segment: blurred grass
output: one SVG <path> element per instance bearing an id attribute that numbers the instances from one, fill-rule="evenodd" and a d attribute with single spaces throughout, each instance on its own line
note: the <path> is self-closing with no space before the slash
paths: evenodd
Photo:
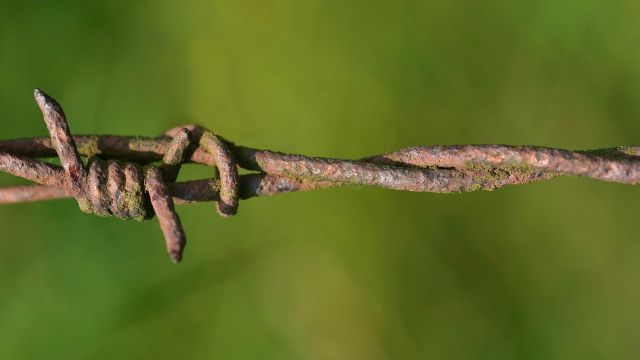
<path id="1" fill-rule="evenodd" d="M 547 182 L 465 195 L 418 194 L 350 187 L 243 201 L 237 218 L 218 218 L 212 203 L 178 208 L 189 238 L 183 265 L 170 263 L 157 222 L 136 223 L 81 214 L 73 200 L 1 206 L 0 301 L 0 359 L 198 358 L 253 359 L 497 359 L 634 358 L 640 350 L 640 268 L 636 215 L 638 188 L 570 177 Z M 347 2 L 282 0 L 257 2 L 162 1 L 150 2 L 101 1 L 8 2 L 0 10 L 0 132 L 3 139 L 47 135 L 31 91 L 38 86 L 62 102 L 74 133 L 155 135 L 180 124 L 199 123 L 240 144 L 308 155 L 356 158 L 415 145 L 485 143 L 531 144 L 572 149 L 586 149 L 639 143 L 640 48 L 638 42 L 640 4 L 629 1 L 445 1 Z M 183 177 L 211 176 L 212 169 L 187 170 Z M 2 185 L 20 182 L 2 174 Z"/>

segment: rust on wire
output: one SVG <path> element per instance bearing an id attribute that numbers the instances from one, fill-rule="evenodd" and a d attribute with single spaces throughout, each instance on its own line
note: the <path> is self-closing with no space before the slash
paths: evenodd
<path id="1" fill-rule="evenodd" d="M 50 138 L 29 138 L 0 141 L 0 170 L 32 181 L 38 184 L 0 188 L 0 204 L 14 203 L 75 197 L 82 211 L 99 215 L 146 221 L 157 215 L 166 240 L 167 249 L 174 263 L 180 261 L 187 240 L 174 206 L 202 202 L 216 202 L 219 214 L 232 217 L 237 212 L 239 201 L 255 197 L 353 184 L 374 186 L 397 190 L 448 193 L 495 189 L 508 185 L 524 184 L 561 176 L 583 176 L 606 181 L 633 184 L 640 182 L 640 146 L 626 146 L 594 150 L 574 151 L 531 146 L 477 145 L 414 147 L 356 160 L 307 157 L 239 146 L 200 126 L 188 125 L 170 130 L 156 138 L 132 136 L 88 135 L 72 136 L 62 108 L 53 98 L 36 88 L 35 96 L 50 134 Z M 176 182 L 180 168 L 186 162 L 218 167 L 220 178 Z M 62 166 L 46 163 L 37 158 L 60 157 Z M 238 175 L 238 167 L 257 172 L 252 174 Z"/>

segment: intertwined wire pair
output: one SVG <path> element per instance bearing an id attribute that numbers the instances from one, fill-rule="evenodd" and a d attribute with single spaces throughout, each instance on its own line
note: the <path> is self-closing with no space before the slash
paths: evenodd
<path id="1" fill-rule="evenodd" d="M 145 221 L 157 215 L 166 239 L 168 250 L 174 262 L 181 260 L 186 238 L 174 205 L 215 200 L 223 217 L 236 214 L 239 199 L 350 184 L 377 186 L 389 189 L 446 193 L 493 189 L 512 184 L 522 184 L 564 175 L 583 176 L 609 181 L 634 184 L 640 181 L 640 146 L 629 146 L 583 151 L 575 151 L 527 146 L 479 145 L 414 147 L 355 161 L 292 155 L 238 146 L 197 125 L 175 128 L 156 138 L 102 135 L 71 135 L 63 110 L 53 98 L 36 89 L 35 95 L 51 137 L 0 141 L 0 170 L 34 181 L 41 184 L 0 188 L 0 203 L 9 203 L 75 197 L 82 211 L 100 215 Z M 198 163 L 218 167 L 220 178 L 175 182 L 182 163 Z M 62 167 L 35 159 L 59 156 Z M 238 176 L 238 166 L 258 173 Z M 88 158 L 84 164 L 81 155 Z"/>

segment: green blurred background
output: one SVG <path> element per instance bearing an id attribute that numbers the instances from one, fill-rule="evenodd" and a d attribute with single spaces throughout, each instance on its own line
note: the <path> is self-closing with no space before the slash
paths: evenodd
<path id="1" fill-rule="evenodd" d="M 640 348 L 640 249 L 637 218 L 639 188 L 578 178 L 561 178 L 546 182 L 460 195 L 396 192 L 382 189 L 349 187 L 242 201 L 236 218 L 219 218 L 213 203 L 178 207 L 189 239 L 183 264 L 171 264 L 157 220 L 143 224 L 81 213 L 73 199 L 0 207 L 0 359 L 207 359 L 496 359 L 637 358 Z M 530 144 L 578 150 L 640 143 L 640 3 L 633 1 L 303 1 L 75 1 L 3 1 L 0 8 L 0 138 L 46 136 L 47 132 L 32 92 L 38 86 L 64 105 L 73 134 L 155 135 L 180 124 L 199 123 L 242 145 L 315 156 L 358 158 L 416 145 L 484 143 Z M 213 168 L 185 166 L 181 180 L 214 176 Z M 3 173 L 0 184 L 24 183 Z"/>

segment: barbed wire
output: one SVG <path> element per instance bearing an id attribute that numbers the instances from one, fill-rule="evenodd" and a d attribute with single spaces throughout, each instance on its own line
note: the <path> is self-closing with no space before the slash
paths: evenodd
<path id="1" fill-rule="evenodd" d="M 62 108 L 53 98 L 36 88 L 35 98 L 42 111 L 51 138 L 28 138 L 0 141 L 0 170 L 38 183 L 0 188 L 0 204 L 67 198 L 75 198 L 82 211 L 99 215 L 146 221 L 157 215 L 173 262 L 180 262 L 187 239 L 174 205 L 214 201 L 221 216 L 233 216 L 237 212 L 239 201 L 255 197 L 353 184 L 421 192 L 449 193 L 496 189 L 508 185 L 522 184 L 564 176 L 583 176 L 611 182 L 634 184 L 640 182 L 640 146 L 625 146 L 593 150 L 573 151 L 533 146 L 477 145 L 413 147 L 357 160 L 346 160 L 287 154 L 237 145 L 198 125 L 189 125 L 175 128 L 155 138 L 134 136 L 90 135 L 72 136 Z M 218 167 L 220 177 L 182 182 L 176 182 L 180 167 L 188 162 Z M 37 159 L 60 157 L 61 167 Z M 252 174 L 238 175 L 238 167 L 257 172 Z"/>

